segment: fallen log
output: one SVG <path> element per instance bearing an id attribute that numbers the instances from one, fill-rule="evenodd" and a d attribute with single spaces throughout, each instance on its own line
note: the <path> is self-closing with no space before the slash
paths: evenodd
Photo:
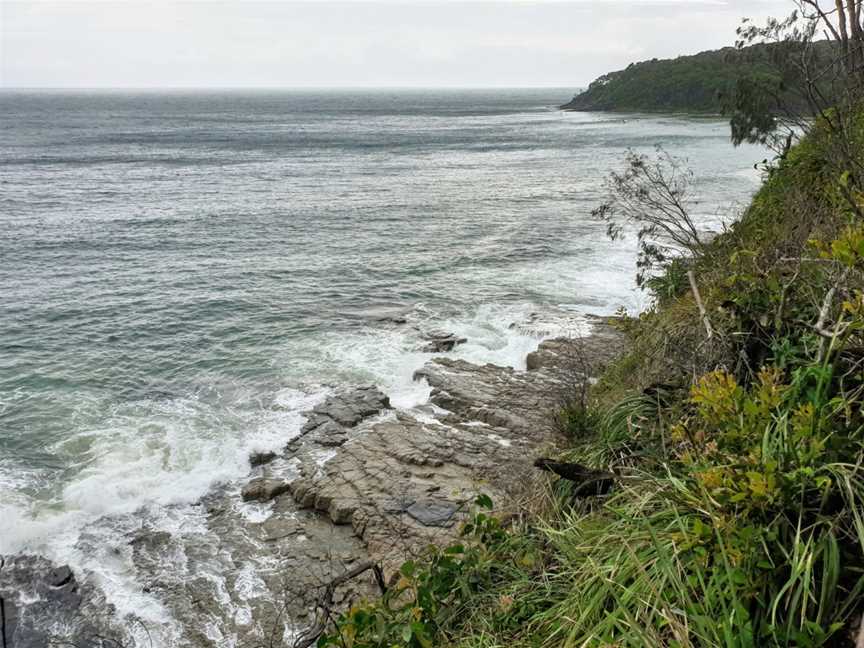
<path id="1" fill-rule="evenodd" d="M 333 594 L 337 587 L 369 570 L 373 571 L 377 583 L 382 595 L 386 592 L 386 586 L 380 566 L 370 561 L 364 561 L 331 580 L 325 587 L 317 603 L 318 617 L 315 624 L 300 635 L 293 644 L 293 648 L 308 648 L 314 644 L 326 628 L 327 624 L 332 618 Z"/>
<path id="2" fill-rule="evenodd" d="M 607 494 L 611 489 L 617 476 L 613 473 L 595 470 L 577 463 L 567 462 L 558 462 L 548 458 L 542 457 L 534 460 L 534 466 L 542 470 L 553 473 L 564 479 L 572 482 L 576 485 L 572 497 L 583 497 L 603 495 Z"/>

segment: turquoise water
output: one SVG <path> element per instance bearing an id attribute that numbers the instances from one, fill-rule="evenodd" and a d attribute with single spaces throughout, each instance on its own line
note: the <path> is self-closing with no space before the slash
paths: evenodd
<path id="1" fill-rule="evenodd" d="M 302 424 L 300 412 L 336 386 L 376 381 L 404 408 L 424 401 L 427 390 L 409 377 L 430 356 L 419 351 L 419 328 L 444 327 L 470 339 L 452 355 L 518 366 L 539 339 L 508 328 L 510 323 L 547 306 L 597 313 L 639 307 L 643 298 L 633 289 L 633 243 L 611 244 L 589 213 L 602 197 L 601 180 L 629 147 L 649 151 L 657 143 L 689 159 L 699 182 L 699 219 L 715 228 L 758 184 L 752 164 L 763 157 L 760 150 L 730 146 L 727 127 L 720 119 L 563 113 L 553 108 L 572 94 L 567 88 L 542 90 L 305 92 L 5 92 L 0 95 L 0 297 L 0 553 L 28 549 L 61 556 L 78 531 L 97 517 L 194 500 L 215 484 L 245 475 L 249 450 L 281 447 Z M 380 320 L 392 313 L 406 313 L 410 323 L 399 327 Z"/>

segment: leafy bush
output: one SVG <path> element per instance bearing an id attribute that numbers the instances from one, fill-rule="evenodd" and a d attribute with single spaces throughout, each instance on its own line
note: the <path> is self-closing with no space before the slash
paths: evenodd
<path id="1" fill-rule="evenodd" d="M 498 518 L 480 511 L 461 529 L 462 541 L 443 548 L 429 547 L 423 560 L 405 562 L 400 568 L 398 581 L 377 601 L 355 605 L 339 618 L 332 632 L 320 637 L 318 647 L 335 646 L 341 648 L 389 648 L 395 646 L 410 648 L 429 648 L 440 645 L 441 635 L 459 627 L 464 620 L 467 608 L 476 604 L 481 595 L 515 569 L 514 559 L 522 566 L 530 565 L 533 558 L 530 550 L 511 543 Z M 481 494 L 474 503 L 482 509 L 490 510 L 493 504 L 487 496 Z"/>

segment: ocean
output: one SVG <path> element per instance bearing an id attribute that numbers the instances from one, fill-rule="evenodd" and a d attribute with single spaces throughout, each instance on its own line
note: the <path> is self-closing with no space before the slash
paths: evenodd
<path id="1" fill-rule="evenodd" d="M 246 475 L 250 451 L 280 448 L 301 428 L 304 411 L 339 386 L 376 383 L 403 409 L 425 402 L 429 388 L 410 377 L 432 355 L 422 351 L 422 331 L 441 328 L 468 338 L 450 356 L 520 367 L 541 338 L 509 325 L 543 309 L 602 314 L 645 307 L 646 297 L 635 288 L 635 241 L 612 242 L 590 212 L 603 198 L 603 178 L 620 163 L 627 148 L 649 152 L 658 144 L 689 161 L 696 177 L 696 218 L 716 231 L 744 205 L 760 180 L 753 166 L 766 155 L 758 147 L 732 147 L 725 121 L 713 118 L 559 112 L 571 89 L 206 91 L 2 91 L 0 100 L 0 554 L 29 550 L 101 575 L 117 601 L 124 601 L 123 568 L 89 557 L 79 540 L 89 525 L 136 512 L 157 518 L 160 508 L 195 501 L 214 486 Z"/>

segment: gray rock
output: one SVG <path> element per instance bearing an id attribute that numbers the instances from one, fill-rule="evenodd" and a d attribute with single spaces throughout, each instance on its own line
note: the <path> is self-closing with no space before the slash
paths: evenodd
<path id="1" fill-rule="evenodd" d="M 459 510 L 460 506 L 451 502 L 432 500 L 414 502 L 406 509 L 406 513 L 423 525 L 429 527 L 449 527 L 453 526 L 456 515 Z"/>
<path id="2" fill-rule="evenodd" d="M 252 468 L 267 464 L 273 461 L 277 456 L 275 452 L 255 452 L 250 455 L 249 460 Z"/>
<path id="3" fill-rule="evenodd" d="M 269 501 L 284 493 L 288 492 L 289 486 L 288 482 L 277 479 L 270 479 L 261 477 L 252 480 L 244 486 L 241 492 L 241 496 L 244 501 Z"/>
<path id="4" fill-rule="evenodd" d="M 128 638 L 115 619 L 113 607 L 107 604 L 102 593 L 90 585 L 79 583 L 69 566 L 57 566 L 41 556 L 19 555 L 0 557 L 0 604 L 5 622 L 3 641 L 0 645 L 18 648 L 45 648 L 45 646 L 62 644 L 91 645 L 94 636 L 101 635 L 121 645 Z"/>
<path id="5" fill-rule="evenodd" d="M 390 408 L 390 398 L 373 385 L 342 392 L 329 397 L 323 402 L 315 406 L 312 411 L 307 413 L 307 421 L 301 430 L 301 435 L 305 435 L 323 425 L 334 422 L 346 428 L 350 428 L 355 426 L 365 419 L 378 414 L 382 411 Z"/>
<path id="6" fill-rule="evenodd" d="M 451 351 L 455 346 L 467 342 L 467 338 L 461 337 L 455 334 L 443 331 L 426 332 L 423 336 L 427 343 L 420 349 L 424 352 L 433 353 L 439 353 Z"/>
<path id="7" fill-rule="evenodd" d="M 625 343 L 625 336 L 599 318 L 587 318 L 593 325 L 593 330 L 589 337 L 569 336 L 549 339 L 541 342 L 537 350 L 527 355 L 526 364 L 528 371 L 534 371 L 544 368 L 557 373 L 565 378 L 569 377 L 578 382 L 589 375 L 597 375 L 609 361 L 619 354 Z"/>
<path id="8" fill-rule="evenodd" d="M 348 437 L 344 432 L 340 433 L 334 433 L 330 433 L 321 435 L 316 437 L 315 442 L 320 445 L 326 447 L 337 447 L 342 445 L 347 441 Z"/>

